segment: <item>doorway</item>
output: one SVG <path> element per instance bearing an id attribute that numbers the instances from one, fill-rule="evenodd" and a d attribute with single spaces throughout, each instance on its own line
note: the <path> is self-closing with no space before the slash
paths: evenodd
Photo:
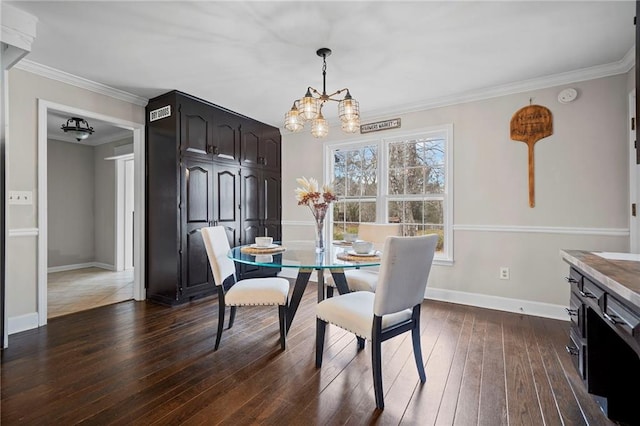
<path id="1" fill-rule="evenodd" d="M 144 253 L 143 235 L 144 225 L 144 146 L 143 135 L 144 125 L 80 109 L 43 100 L 38 101 L 38 157 L 43 160 L 38 162 L 38 221 L 39 225 L 38 242 L 38 321 L 40 326 L 46 325 L 48 316 L 48 277 L 49 267 L 48 236 L 50 231 L 48 213 L 48 142 L 50 130 L 47 125 L 47 118 L 50 113 L 56 113 L 71 117 L 82 117 L 89 121 L 100 122 L 121 129 L 129 134 L 132 141 L 131 163 L 129 167 L 129 182 L 133 182 L 133 191 L 128 191 L 129 199 L 128 204 L 135 213 L 128 222 L 132 235 L 129 239 L 129 256 L 133 265 L 143 265 Z M 128 270 L 132 277 L 132 292 L 134 300 L 144 300 L 144 272 L 142 266 Z M 109 273 L 118 273 L 115 259 L 106 265 Z M 115 200 L 110 207 L 112 216 L 117 216 Z M 114 225 L 110 232 L 112 240 L 118 240 Z M 103 266 L 98 261 L 96 265 L 82 265 L 90 268 Z M 117 249 L 111 250 L 112 257 L 117 259 Z M 115 175 L 112 184 L 114 193 L 116 192 Z M 109 156 L 100 154 L 102 160 Z M 115 162 L 109 161 L 113 168 Z M 100 229 L 101 223 L 95 229 Z"/>
<path id="2" fill-rule="evenodd" d="M 133 299 L 133 241 L 131 217 L 134 197 L 133 170 L 133 132 L 97 120 L 88 120 L 86 126 L 94 130 L 86 139 L 78 138 L 61 130 L 59 125 L 68 121 L 70 116 L 63 112 L 49 110 L 47 115 L 48 129 L 48 211 L 48 274 L 47 279 L 48 319 L 55 317 L 110 304 Z M 126 206 L 130 217 L 124 216 L 125 226 L 119 226 L 118 218 Z M 128 259 L 128 267 L 116 261 L 119 256 Z M 128 245 L 122 248 L 116 243 L 125 238 Z M 112 156 L 122 152 L 128 152 L 123 156 Z"/>

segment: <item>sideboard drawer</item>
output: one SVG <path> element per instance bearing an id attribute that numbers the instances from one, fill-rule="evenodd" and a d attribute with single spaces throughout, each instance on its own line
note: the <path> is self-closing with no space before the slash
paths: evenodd
<path id="1" fill-rule="evenodd" d="M 618 331 L 626 334 L 631 337 L 640 337 L 640 316 L 639 316 L 624 306 L 614 298 L 608 295 L 606 304 L 606 308 L 603 315 L 608 322 L 613 325 Z"/>
<path id="2" fill-rule="evenodd" d="M 586 348 L 584 344 L 582 339 L 578 336 L 572 327 L 569 334 L 569 343 L 566 347 L 567 351 L 571 357 L 572 361 L 582 380 L 585 380 L 586 376 L 586 368 L 585 370 L 586 362 Z"/>
<path id="3" fill-rule="evenodd" d="M 571 323 L 572 327 L 578 330 L 579 337 L 585 337 L 584 322 L 584 317 L 583 304 L 580 297 L 572 291 L 571 293 L 569 307 L 567 310 Z"/>
<path id="4" fill-rule="evenodd" d="M 605 292 L 602 288 L 587 278 L 584 278 L 582 292 L 578 293 L 583 297 L 584 302 L 588 303 L 592 308 L 602 310 L 604 306 Z"/>

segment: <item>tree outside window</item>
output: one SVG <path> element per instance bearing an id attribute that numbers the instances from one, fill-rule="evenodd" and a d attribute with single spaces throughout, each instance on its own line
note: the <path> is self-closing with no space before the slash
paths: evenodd
<path id="1" fill-rule="evenodd" d="M 403 236 L 415 236 L 434 233 L 439 235 L 437 258 L 450 260 L 452 256 L 451 243 L 451 214 L 450 209 L 452 197 L 451 186 L 447 179 L 450 174 L 451 162 L 452 130 L 450 126 L 430 129 L 409 136 L 383 140 L 329 145 L 330 172 L 339 200 L 333 205 L 332 230 L 334 240 L 343 239 L 344 232 L 356 233 L 360 222 L 397 223 L 402 224 Z"/>

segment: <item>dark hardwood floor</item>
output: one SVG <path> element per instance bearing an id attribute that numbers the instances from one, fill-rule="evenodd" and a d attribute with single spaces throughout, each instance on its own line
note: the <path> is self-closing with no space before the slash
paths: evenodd
<path id="1" fill-rule="evenodd" d="M 611 425 L 585 390 L 565 350 L 570 323 L 434 301 L 424 301 L 422 313 L 422 341 L 427 383 L 420 385 L 412 354 L 410 334 L 401 335 L 383 344 L 383 380 L 385 391 L 385 411 L 375 410 L 369 347 L 358 353 L 354 336 L 329 326 L 322 369 L 314 367 L 315 333 L 315 286 L 309 286 L 290 331 L 285 352 L 279 349 L 277 308 L 257 307 L 239 309 L 234 328 L 225 330 L 219 351 L 213 351 L 217 321 L 217 301 L 212 298 L 196 301 L 185 307 L 169 308 L 145 302 L 130 301 L 52 319 L 46 327 L 9 336 L 9 347 L 2 352 L 1 375 L 1 425 L 142 424 L 176 425 L 217 424 L 329 425 L 396 424 L 421 425 Z"/>

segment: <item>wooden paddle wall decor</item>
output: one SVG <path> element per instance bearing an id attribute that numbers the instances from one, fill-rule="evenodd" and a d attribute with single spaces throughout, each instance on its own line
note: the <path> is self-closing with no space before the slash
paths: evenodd
<path id="1" fill-rule="evenodd" d="M 553 134 L 552 112 L 547 108 L 539 105 L 529 105 L 518 110 L 512 117 L 510 124 L 510 136 L 512 140 L 524 142 L 528 144 L 528 175 L 529 197 L 529 205 L 532 209 L 535 205 L 534 174 L 534 146 L 537 141 Z"/>

